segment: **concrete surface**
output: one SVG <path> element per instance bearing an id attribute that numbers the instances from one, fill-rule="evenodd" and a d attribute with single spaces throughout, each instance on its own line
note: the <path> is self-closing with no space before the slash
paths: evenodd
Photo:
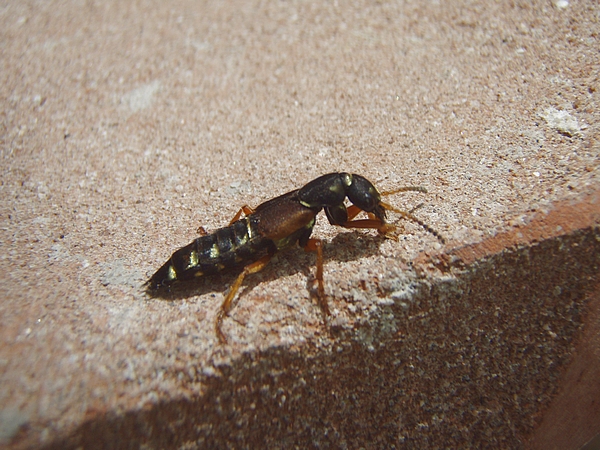
<path id="1" fill-rule="evenodd" d="M 482 448 L 579 448 L 600 432 L 600 390 L 596 376 L 600 355 L 598 286 L 600 258 L 599 140 L 600 6 L 593 0 L 572 1 L 274 2 L 86 2 L 10 1 L 0 6 L 1 59 L 0 230 L 0 445 L 7 448 L 196 448 L 316 447 L 323 448 Z M 197 283 L 164 299 L 148 298 L 141 285 L 177 249 L 195 238 L 199 224 L 210 230 L 226 224 L 242 204 L 252 205 L 298 187 L 321 174 L 337 170 L 363 174 L 384 191 L 405 185 L 425 185 L 431 194 L 400 194 L 387 199 L 404 210 L 425 203 L 415 214 L 446 237 L 447 245 L 408 222 L 398 241 L 384 240 L 372 233 L 334 229 L 321 217 L 314 234 L 325 240 L 325 283 L 333 318 L 325 325 L 314 299 L 314 255 L 294 250 L 281 255 L 246 283 L 239 302 L 223 326 L 229 345 L 218 345 L 212 323 L 232 277 Z"/>

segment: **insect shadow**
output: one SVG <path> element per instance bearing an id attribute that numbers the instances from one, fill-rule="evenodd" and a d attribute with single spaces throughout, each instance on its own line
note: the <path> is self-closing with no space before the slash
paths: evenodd
<path id="1" fill-rule="evenodd" d="M 299 246 L 281 252 L 261 271 L 247 277 L 244 283 L 244 287 L 238 297 L 243 297 L 260 284 L 300 273 L 304 274 L 307 279 L 307 286 L 311 299 L 317 295 L 313 287 L 316 280 L 316 255 L 302 250 Z M 387 239 L 381 235 L 364 234 L 358 231 L 341 232 L 329 242 L 324 242 L 323 254 L 325 263 L 329 261 L 348 262 L 357 260 L 377 254 L 381 244 Z M 169 287 L 156 290 L 146 290 L 151 297 L 167 300 L 180 300 L 215 292 L 225 293 L 240 272 L 234 271 L 220 273 L 215 275 L 176 283 Z"/>

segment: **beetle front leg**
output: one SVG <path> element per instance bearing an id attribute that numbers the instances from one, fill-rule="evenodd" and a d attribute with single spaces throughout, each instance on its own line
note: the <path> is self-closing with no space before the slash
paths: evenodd
<path id="1" fill-rule="evenodd" d="M 347 208 L 347 221 L 336 223 L 334 224 L 345 228 L 370 229 L 377 229 L 379 233 L 384 234 L 394 231 L 396 227 L 390 224 L 387 224 L 372 213 L 367 213 L 369 219 L 361 219 L 355 220 L 354 218 L 363 210 L 355 205 L 352 205 Z"/>

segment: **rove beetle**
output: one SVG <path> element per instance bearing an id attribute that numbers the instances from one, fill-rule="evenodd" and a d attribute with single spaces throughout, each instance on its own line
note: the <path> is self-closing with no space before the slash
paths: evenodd
<path id="1" fill-rule="evenodd" d="M 202 235 L 188 245 L 177 250 L 171 257 L 146 283 L 149 293 L 171 286 L 174 282 L 213 275 L 226 270 L 242 269 L 225 298 L 215 320 L 215 331 L 221 344 L 227 341 L 220 327 L 233 306 L 232 302 L 247 275 L 258 272 L 264 268 L 276 252 L 296 244 L 308 251 L 317 253 L 317 263 L 318 301 L 325 316 L 329 315 L 323 281 L 323 256 L 321 239 L 310 238 L 317 214 L 324 209 L 330 224 L 347 228 L 375 229 L 381 234 L 388 235 L 396 229 L 395 225 L 386 223 L 386 210 L 392 211 L 420 225 L 444 243 L 442 236 L 412 214 L 413 210 L 406 212 L 381 201 L 381 196 L 389 195 L 404 191 L 426 192 L 425 188 L 414 186 L 400 188 L 380 194 L 372 183 L 360 175 L 345 173 L 330 173 L 317 178 L 302 187 L 265 202 L 254 209 L 245 204 L 233 218 L 228 226 L 216 230 L 209 234 L 200 229 Z M 362 210 L 367 213 L 368 219 L 353 220 Z M 345 205 L 346 197 L 351 203 L 350 207 Z M 246 217 L 240 218 L 243 212 Z"/>

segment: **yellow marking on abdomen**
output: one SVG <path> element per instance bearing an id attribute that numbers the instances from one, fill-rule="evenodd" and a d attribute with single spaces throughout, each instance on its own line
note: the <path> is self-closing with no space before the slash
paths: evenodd
<path id="1" fill-rule="evenodd" d="M 196 251 L 194 250 L 190 252 L 189 258 L 189 262 L 186 268 L 186 270 L 196 267 L 198 264 L 198 255 Z"/>
<path id="2" fill-rule="evenodd" d="M 247 234 L 248 240 L 252 240 L 252 234 L 253 232 L 250 220 L 246 219 L 246 224 L 245 222 Z"/>

